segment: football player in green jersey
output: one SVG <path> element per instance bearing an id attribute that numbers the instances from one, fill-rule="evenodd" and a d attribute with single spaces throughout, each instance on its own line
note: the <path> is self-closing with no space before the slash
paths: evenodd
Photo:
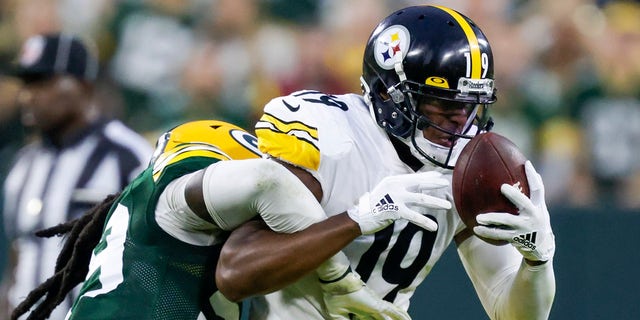
<path id="1" fill-rule="evenodd" d="M 422 194 L 423 190 L 445 187 L 449 183 L 435 174 L 397 176 L 382 182 L 372 192 L 372 197 L 393 195 L 395 203 L 385 209 L 367 208 L 351 215 L 339 215 L 328 219 L 313 195 L 286 167 L 268 159 L 262 159 L 254 137 L 240 128 L 224 122 L 207 120 L 190 122 L 177 127 L 161 136 L 149 165 L 121 194 L 110 197 L 79 219 L 40 232 L 40 236 L 70 233 L 57 262 L 55 275 L 33 291 L 11 316 L 16 319 L 40 301 L 28 317 L 34 319 L 46 318 L 53 308 L 78 284 L 85 281 L 67 319 L 199 319 L 240 319 L 242 306 L 224 296 L 215 283 L 224 283 L 224 274 L 215 275 L 221 247 L 232 231 L 242 224 L 250 223 L 256 235 L 269 235 L 270 248 L 280 248 L 270 252 L 258 247 L 243 254 L 252 256 L 252 265 L 265 273 L 244 296 L 273 292 L 316 270 L 326 296 L 325 307 L 334 318 L 347 319 L 353 314 L 375 319 L 409 319 L 408 313 L 374 295 L 351 269 L 341 249 L 360 234 L 372 234 L 402 217 L 428 229 L 434 229 L 434 223 L 409 207 L 450 208 L 450 202 Z M 290 268 L 280 268 L 282 258 L 291 261 Z M 252 237 L 246 231 L 241 236 Z"/>

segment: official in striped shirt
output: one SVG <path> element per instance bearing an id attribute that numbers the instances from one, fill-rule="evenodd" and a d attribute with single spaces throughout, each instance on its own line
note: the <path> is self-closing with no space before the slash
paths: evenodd
<path id="1" fill-rule="evenodd" d="M 9 260 L 3 281 L 8 291 L 0 295 L 8 299 L 9 310 L 0 312 L 10 312 L 33 288 L 53 275 L 56 259 L 60 249 L 61 238 L 37 238 L 34 232 L 75 218 L 108 195 L 120 191 L 146 167 L 152 152 L 149 142 L 117 120 L 110 120 L 103 117 L 94 102 L 93 93 L 97 70 L 97 61 L 80 38 L 64 34 L 37 35 L 28 39 L 22 48 L 16 74 L 24 83 L 18 98 L 23 124 L 35 131 L 34 140 L 20 150 L 13 161 L 13 165 L 4 182 L 4 206 L 3 211 L 5 231 L 11 243 Z M 72 302 L 68 299 L 55 310 L 50 319 L 63 319 Z"/>

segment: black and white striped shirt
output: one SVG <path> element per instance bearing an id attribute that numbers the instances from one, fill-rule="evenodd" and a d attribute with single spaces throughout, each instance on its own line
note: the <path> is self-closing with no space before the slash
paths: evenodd
<path id="1" fill-rule="evenodd" d="M 110 194 L 120 191 L 147 166 L 152 150 L 149 142 L 117 120 L 98 122 L 62 146 L 55 147 L 45 141 L 34 142 L 21 149 L 4 183 L 4 206 L 3 211 L 6 233 L 18 255 L 18 263 L 15 269 L 16 282 L 9 293 L 9 298 L 14 307 L 25 298 L 29 292 L 53 274 L 57 256 L 61 248 L 61 238 L 42 239 L 32 235 L 35 231 L 50 227 L 77 217 Z M 57 308 L 50 319 L 62 319 L 70 306 L 69 300 Z"/>

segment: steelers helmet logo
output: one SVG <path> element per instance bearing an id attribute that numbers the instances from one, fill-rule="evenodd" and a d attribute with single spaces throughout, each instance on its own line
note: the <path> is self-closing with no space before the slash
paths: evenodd
<path id="1" fill-rule="evenodd" d="M 382 68 L 388 70 L 393 69 L 398 55 L 402 55 L 398 58 L 404 59 L 408 51 L 410 43 L 410 38 L 408 29 L 401 25 L 394 25 L 389 27 L 380 33 L 376 40 L 374 49 L 375 59 L 378 65 Z"/>

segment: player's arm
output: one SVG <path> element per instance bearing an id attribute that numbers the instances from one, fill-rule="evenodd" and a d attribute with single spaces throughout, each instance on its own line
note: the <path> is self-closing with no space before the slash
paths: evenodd
<path id="1" fill-rule="evenodd" d="M 297 177 L 279 163 L 266 159 L 220 161 L 188 178 L 183 192 L 185 201 L 196 215 L 226 231 L 232 231 L 240 227 L 232 236 L 222 253 L 218 276 L 220 291 L 233 299 L 276 290 L 315 270 L 326 260 L 342 260 L 341 266 L 329 264 L 323 269 L 328 277 L 338 277 L 349 267 L 346 257 L 332 257 L 343 247 L 361 233 L 358 224 L 347 216 L 338 217 L 324 223 L 323 228 L 313 228 L 300 235 L 294 233 L 326 219 L 326 215 L 310 189 L 321 195 L 320 189 L 313 177 Z M 256 220 L 243 227 L 244 223 L 258 217 L 263 223 L 256 225 Z M 304 170 L 291 169 L 301 175 Z M 311 250 L 315 255 L 309 255 L 307 250 Z M 302 181 L 310 185 L 308 189 Z M 322 242 L 316 243 L 321 238 Z"/>
<path id="2" fill-rule="evenodd" d="M 463 263 L 465 269 L 471 280 L 485 310 L 491 319 L 547 319 L 551 308 L 555 293 L 555 282 L 552 261 L 537 266 L 533 266 L 525 262 L 522 256 L 511 245 L 497 246 L 488 243 L 475 236 L 471 236 L 458 245 L 458 252 Z"/>
<path id="3" fill-rule="evenodd" d="M 217 272 L 217 282 L 220 290 L 231 299 L 238 299 L 279 289 L 316 269 L 321 280 L 329 283 L 341 278 L 348 273 L 349 261 L 338 251 L 361 234 L 372 234 L 384 228 L 397 219 L 403 218 L 432 231 L 438 227 L 433 221 L 410 208 L 415 207 L 446 209 L 452 207 L 448 201 L 423 194 L 419 190 L 441 188 L 448 185 L 448 181 L 435 172 L 386 177 L 370 192 L 363 195 L 356 205 L 347 211 L 323 221 L 324 212 L 309 189 L 319 198 L 322 194 L 318 181 L 307 171 L 282 162 L 270 161 L 282 170 L 274 179 L 287 179 L 287 181 L 254 194 L 250 198 L 268 227 L 275 232 L 292 234 L 271 234 L 269 230 L 257 229 L 258 223 L 253 223 L 233 232 L 222 250 Z M 381 200 L 389 197 L 394 199 L 396 206 L 376 207 Z M 231 195 L 222 195 L 222 202 L 226 202 Z M 218 211 L 211 206 L 207 206 L 209 212 Z M 321 265 L 330 256 L 333 260 Z M 228 185 L 225 192 L 232 193 Z M 250 230 L 257 233 L 249 236 Z M 308 257 L 312 252 L 315 257 Z"/>
<path id="4" fill-rule="evenodd" d="M 552 261 L 555 248 L 554 238 L 549 222 L 549 215 L 544 202 L 544 188 L 541 178 L 528 161 L 525 167 L 532 197 L 528 198 L 517 189 L 503 184 L 502 191 L 519 209 L 519 215 L 512 215 L 508 213 L 491 213 L 478 215 L 477 220 L 480 225 L 474 228 L 474 232 L 485 238 L 510 242 L 513 245 L 494 246 L 467 232 L 466 240 L 463 240 L 465 231 L 457 236 L 458 251 L 466 271 L 469 275 L 488 315 L 493 319 L 547 319 L 555 296 L 555 279 Z M 528 233 L 530 240 L 526 241 Z"/>
<path id="5" fill-rule="evenodd" d="M 315 270 L 322 279 L 337 280 L 349 270 L 349 262 L 339 250 L 360 234 L 360 225 L 346 215 L 339 216 L 323 223 L 322 227 L 314 227 L 299 234 L 295 233 L 327 218 L 310 188 L 321 198 L 321 190 L 316 180 L 303 170 L 293 167 L 288 170 L 282 165 L 274 161 L 265 159 L 218 162 L 190 178 L 185 188 L 185 197 L 190 209 L 199 216 L 224 230 L 231 231 L 240 227 L 232 236 L 222 253 L 217 273 L 219 290 L 234 300 L 248 296 L 276 290 Z M 264 224 L 258 224 L 254 221 L 244 226 L 242 224 L 258 216 Z M 292 172 L 301 175 L 298 179 Z"/>
<path id="6" fill-rule="evenodd" d="M 230 300 L 237 301 L 256 294 L 264 294 L 278 290 L 296 281 L 302 277 L 312 272 L 328 259 L 332 257 L 360 234 L 359 226 L 344 213 L 315 224 L 304 230 L 289 234 L 273 232 L 262 220 L 256 220 L 250 221 L 233 231 L 222 249 L 216 273 L 216 283 L 220 291 Z"/>
<path id="7" fill-rule="evenodd" d="M 249 296 L 276 291 L 317 269 L 320 277 L 339 278 L 349 267 L 349 263 L 345 256 L 339 251 L 351 241 L 361 234 L 359 225 L 345 214 L 342 214 L 320 222 L 304 230 L 302 226 L 285 231 L 301 231 L 293 233 L 276 233 L 262 220 L 255 220 L 241 226 L 233 232 L 223 248 L 216 273 L 216 280 L 220 291 L 232 300 L 240 300 Z M 282 179 L 290 176 L 295 178 L 285 185 L 290 188 L 311 191 L 292 201 L 280 190 L 272 189 L 262 195 L 266 200 L 253 199 L 260 202 L 278 202 L 300 212 L 300 219 L 305 219 L 306 211 L 310 211 L 316 222 L 326 218 L 319 204 L 322 194 L 322 189 L 318 181 L 306 170 L 272 158 L 271 164 L 280 165 L 292 174 L 281 173 L 276 179 Z M 277 206 L 266 205 L 269 211 L 287 210 L 286 208 L 276 209 Z M 276 231 L 284 231 L 276 226 Z M 314 252 L 313 256 L 307 253 Z M 295 215 L 289 217 L 296 219 Z"/>

